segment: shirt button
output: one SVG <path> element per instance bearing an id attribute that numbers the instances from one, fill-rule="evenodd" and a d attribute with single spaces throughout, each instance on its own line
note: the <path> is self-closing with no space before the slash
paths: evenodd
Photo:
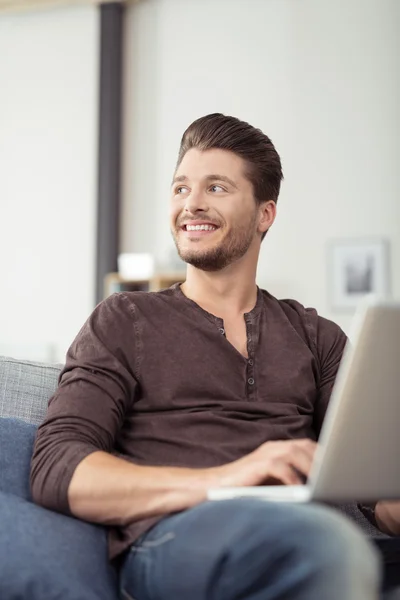
<path id="1" fill-rule="evenodd" d="M 222 335 L 225 335 L 225 332 L 224 328 L 220 328 L 219 330 Z"/>
<path id="2" fill-rule="evenodd" d="M 249 359 L 248 362 L 249 365 L 252 366 L 253 366 L 254 362 L 253 359 Z"/>
<path id="3" fill-rule="evenodd" d="M 249 378 L 248 380 L 248 384 L 250 385 L 254 385 L 255 381 L 253 378 Z"/>

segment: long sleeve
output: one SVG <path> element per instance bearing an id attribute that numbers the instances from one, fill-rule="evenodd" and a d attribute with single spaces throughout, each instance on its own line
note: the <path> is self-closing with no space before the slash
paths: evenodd
<path id="1" fill-rule="evenodd" d="M 340 363 L 347 340 L 347 336 L 336 323 L 320 316 L 314 308 L 306 308 L 292 299 L 280 301 L 280 305 L 293 327 L 307 345 L 314 357 L 313 368 L 317 392 L 314 408 L 314 428 L 317 438 L 319 436 Z"/>
<path id="2" fill-rule="evenodd" d="M 331 395 L 336 377 L 347 340 L 347 337 L 340 327 L 331 321 L 321 317 L 317 317 L 318 321 L 316 328 L 316 343 L 319 360 L 320 369 L 318 387 L 318 396 L 315 408 L 314 424 L 318 436 L 319 436 Z"/>
<path id="3" fill-rule="evenodd" d="M 122 294 L 115 294 L 98 305 L 80 331 L 67 353 L 65 366 L 60 375 L 58 388 L 50 400 L 45 420 L 38 429 L 31 466 L 31 490 L 34 501 L 46 507 L 60 512 L 69 513 L 68 488 L 76 466 L 88 455 L 99 450 L 111 453 L 118 432 L 134 400 L 137 387 L 137 375 L 135 368 L 140 362 L 140 343 L 138 339 L 134 305 Z"/>

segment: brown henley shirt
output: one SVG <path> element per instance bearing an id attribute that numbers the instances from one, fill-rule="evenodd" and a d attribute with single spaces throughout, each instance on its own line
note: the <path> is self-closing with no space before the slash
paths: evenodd
<path id="1" fill-rule="evenodd" d="M 308 437 L 315 440 L 318 436 L 347 337 L 338 326 L 292 300 L 278 300 L 265 291 L 259 290 L 256 306 L 246 316 L 248 360 L 226 340 L 223 320 L 210 314 L 185 296 L 178 284 L 169 289 L 155 293 L 136 292 L 115 294 L 98 305 L 81 330 L 67 353 L 66 364 L 60 376 L 58 388 L 50 400 L 46 419 L 38 429 L 31 469 L 31 485 L 34 501 L 51 509 L 70 514 L 67 492 L 75 468 L 90 453 L 100 450 L 116 454 L 140 465 L 202 468 L 220 465 L 242 457 L 266 441 Z M 118 556 L 159 519 L 151 518 L 132 523 L 125 527 L 111 527 L 109 537 L 110 559 Z"/>

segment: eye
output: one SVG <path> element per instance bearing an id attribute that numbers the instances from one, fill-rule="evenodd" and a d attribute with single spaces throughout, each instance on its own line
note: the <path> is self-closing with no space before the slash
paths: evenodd
<path id="1" fill-rule="evenodd" d="M 185 186 L 179 186 L 175 189 L 175 193 L 176 195 L 186 193 L 188 190 L 189 189 Z"/>
<path id="2" fill-rule="evenodd" d="M 210 187 L 210 189 L 211 191 L 216 192 L 224 192 L 225 190 L 222 186 L 215 184 Z"/>

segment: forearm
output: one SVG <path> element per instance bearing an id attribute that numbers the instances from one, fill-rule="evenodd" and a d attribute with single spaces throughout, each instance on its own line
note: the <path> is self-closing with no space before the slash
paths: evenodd
<path id="1" fill-rule="evenodd" d="M 316 444 L 308 440 L 290 440 L 281 442 L 268 442 L 249 454 L 233 462 L 212 468 L 198 469 L 167 467 L 150 467 L 137 465 L 104 452 L 94 452 L 82 460 L 75 469 L 68 487 L 68 502 L 70 511 L 76 516 L 85 520 L 106 524 L 123 525 L 143 518 L 173 513 L 194 506 L 207 499 L 207 490 L 214 487 L 239 486 L 251 486 L 280 481 L 286 484 L 301 483 L 292 466 L 307 476 Z"/>
<path id="2" fill-rule="evenodd" d="M 139 466 L 104 452 L 94 452 L 85 458 L 76 468 L 68 488 L 68 501 L 72 514 L 82 519 L 103 524 L 123 525 L 143 518 L 171 513 L 191 507 L 205 500 L 208 488 L 219 485 L 219 469 L 195 469 Z"/>
<path id="3" fill-rule="evenodd" d="M 378 526 L 382 531 L 391 535 L 400 535 L 400 501 L 381 501 L 377 503 L 375 510 L 375 516 Z"/>

